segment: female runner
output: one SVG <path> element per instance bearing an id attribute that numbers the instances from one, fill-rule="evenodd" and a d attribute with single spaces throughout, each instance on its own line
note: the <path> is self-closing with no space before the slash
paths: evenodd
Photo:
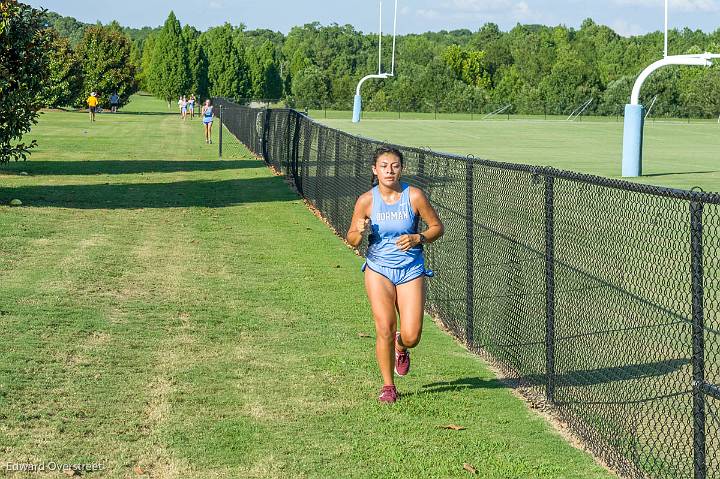
<path id="1" fill-rule="evenodd" d="M 205 137 L 206 143 L 211 144 L 212 142 L 212 137 L 213 111 L 213 107 L 210 99 L 207 99 L 202 109 L 201 114 L 202 114 L 205 133 Z"/>
<path id="2" fill-rule="evenodd" d="M 350 228 L 347 234 L 347 242 L 356 247 L 361 243 L 364 233 L 369 230 L 369 244 L 363 270 L 365 274 L 365 285 L 374 318 L 376 330 L 376 356 L 384 383 L 379 396 L 379 402 L 394 403 L 399 396 L 394 383 L 393 369 L 399 376 L 407 375 L 410 365 L 410 349 L 418 345 L 421 334 L 425 299 L 424 276 L 432 276 L 432 272 L 424 268 L 423 245 L 435 241 L 444 234 L 444 226 L 422 190 L 400 182 L 404 162 L 402 153 L 396 149 L 388 147 L 380 147 L 375 152 L 372 165 L 373 179 L 373 188 L 359 197 L 356 203 Z M 429 226 L 423 233 L 417 232 L 420 218 Z M 400 317 L 400 331 L 397 333 L 397 319 L 396 310 Z"/>

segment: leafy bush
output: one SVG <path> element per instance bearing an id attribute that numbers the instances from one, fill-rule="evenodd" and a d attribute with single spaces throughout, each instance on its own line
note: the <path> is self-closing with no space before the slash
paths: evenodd
<path id="1" fill-rule="evenodd" d="M 51 41 L 49 32 L 44 27 L 43 12 L 13 0 L 3 0 L 0 4 L 0 164 L 12 160 L 25 159 L 35 145 L 35 141 L 29 144 L 21 142 L 23 135 L 31 130 L 32 125 L 37 123 L 38 111 L 42 105 L 41 98 L 48 75 L 48 57 L 47 52 Z"/>

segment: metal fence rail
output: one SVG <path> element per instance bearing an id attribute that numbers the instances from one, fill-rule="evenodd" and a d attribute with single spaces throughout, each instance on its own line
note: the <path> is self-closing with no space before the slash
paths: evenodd
<path id="1" fill-rule="evenodd" d="M 404 178 L 425 191 L 446 225 L 445 237 L 426 248 L 427 259 L 437 276 L 428 282 L 428 309 L 473 351 L 487 355 L 511 375 L 543 395 L 593 451 L 626 477 L 679 478 L 720 478 L 720 296 L 720 195 L 650 186 L 547 168 L 488 161 L 399 146 L 406 159 Z M 348 229 L 356 197 L 370 188 L 370 158 L 379 141 L 357 137 L 316 123 L 292 109 L 250 109 L 219 98 L 226 127 L 248 148 L 294 181 L 299 192 L 314 205 L 339 233 Z"/>

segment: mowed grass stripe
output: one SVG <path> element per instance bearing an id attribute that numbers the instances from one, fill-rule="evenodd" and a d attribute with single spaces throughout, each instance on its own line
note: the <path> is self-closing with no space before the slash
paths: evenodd
<path id="1" fill-rule="evenodd" d="M 96 477 L 125 478 L 137 464 L 154 477 L 463 477 L 463 462 L 473 464 L 484 477 L 596 478 L 610 476 L 586 454 L 573 448 L 493 377 L 481 360 L 469 354 L 428 320 L 421 346 L 413 355 L 414 373 L 398 382 L 404 399 L 392 408 L 376 404 L 379 379 L 374 357 L 373 326 L 359 268 L 362 263 L 286 186 L 257 160 L 217 161 L 217 148 L 203 144 L 200 122 L 182 124 L 175 115 L 99 115 L 97 124 L 88 127 L 85 114 L 48 112 L 33 133 L 43 147 L 30 162 L 5 166 L 0 174 L 0 201 L 18 197 L 26 204 L 21 208 L 0 207 L 0 253 L 4 281 L 0 293 L 0 323 L 7 339 L 0 353 L 0 460 L 14 462 L 103 462 L 107 468 Z M 136 110 L 167 112 L 164 103 L 140 96 L 130 106 Z M 68 152 L 85 138 L 87 126 L 94 141 Z M 464 425 L 464 432 L 438 428 L 449 423 Z"/>

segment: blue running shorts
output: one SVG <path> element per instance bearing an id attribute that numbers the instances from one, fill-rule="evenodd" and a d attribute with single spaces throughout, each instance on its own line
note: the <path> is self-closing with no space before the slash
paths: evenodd
<path id="1" fill-rule="evenodd" d="M 409 282 L 423 276 L 432 277 L 434 276 L 434 272 L 430 270 L 426 270 L 424 266 L 424 261 L 421 256 L 417 261 L 403 268 L 392 268 L 380 266 L 370 260 L 366 260 L 361 269 L 364 272 L 367 268 L 385 277 L 396 286 Z"/>

